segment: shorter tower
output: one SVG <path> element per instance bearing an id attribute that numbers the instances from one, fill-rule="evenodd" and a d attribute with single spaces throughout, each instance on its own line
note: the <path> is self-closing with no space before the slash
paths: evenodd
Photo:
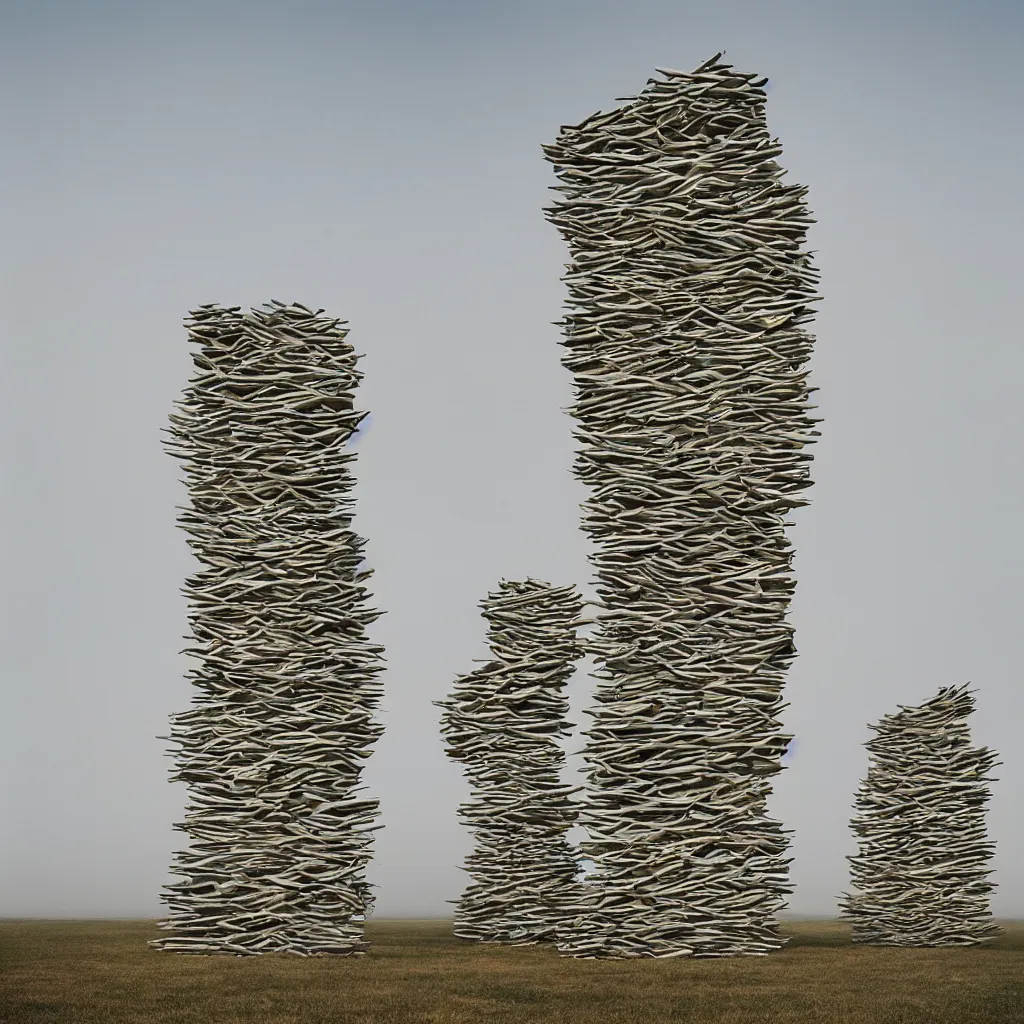
<path id="1" fill-rule="evenodd" d="M 434 702 L 444 709 L 440 724 L 450 757 L 461 762 L 473 790 L 472 799 L 458 809 L 461 818 L 475 834 L 476 846 L 465 867 L 473 880 L 456 905 L 455 935 L 466 939 L 517 944 L 553 941 L 563 922 L 577 870 L 575 853 L 565 836 L 576 818 L 571 796 L 575 790 L 559 778 L 565 755 L 557 740 L 570 733 L 564 689 L 583 650 L 576 631 L 581 622 L 582 601 L 574 586 L 560 587 L 529 579 L 522 582 L 503 581 L 480 605 L 489 624 L 488 641 L 494 659 L 458 679 L 448 700 Z"/>
<path id="2" fill-rule="evenodd" d="M 988 880 L 993 844 L 986 841 L 985 810 L 990 797 L 988 772 L 997 762 L 993 751 L 971 746 L 967 719 L 974 709 L 974 699 L 966 687 L 948 687 L 920 706 L 901 708 L 870 727 L 877 735 L 866 744 L 870 754 L 869 771 L 859 790 L 851 826 L 859 840 L 859 853 L 851 858 L 853 894 L 843 894 L 842 917 L 852 922 L 853 941 L 882 945 L 915 946 L 973 945 L 993 937 L 1000 931 L 990 918 L 989 896 L 993 886 Z"/>

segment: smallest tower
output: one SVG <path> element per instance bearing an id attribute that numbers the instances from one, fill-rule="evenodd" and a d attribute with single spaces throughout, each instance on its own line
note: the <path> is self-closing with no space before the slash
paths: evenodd
<path id="1" fill-rule="evenodd" d="M 851 826 L 860 841 L 858 855 L 850 857 L 853 893 L 841 897 L 842 918 L 852 922 L 852 941 L 882 945 L 917 946 L 974 945 L 1000 933 L 991 919 L 988 898 L 994 886 L 988 881 L 993 844 L 986 841 L 985 812 L 990 796 L 988 771 L 998 763 L 994 751 L 971 746 L 967 719 L 976 705 L 966 686 L 942 688 L 934 698 L 917 707 L 904 706 L 870 727 L 877 735 L 866 744 L 870 757 L 868 774 L 858 792 Z"/>
<path id="2" fill-rule="evenodd" d="M 444 709 L 440 724 L 450 758 L 460 761 L 473 789 L 472 799 L 458 809 L 461 818 L 475 834 L 476 845 L 465 866 L 472 879 L 456 906 L 455 934 L 464 939 L 521 944 L 554 940 L 564 917 L 577 870 L 576 858 L 566 836 L 576 817 L 571 797 L 576 788 L 563 783 L 560 776 L 565 757 L 558 738 L 570 733 L 564 689 L 583 650 L 576 632 L 581 623 L 582 601 L 574 586 L 560 587 L 529 579 L 522 582 L 503 581 L 480 605 L 489 624 L 488 641 L 494 659 L 458 679 L 448 700 L 434 702 Z"/>

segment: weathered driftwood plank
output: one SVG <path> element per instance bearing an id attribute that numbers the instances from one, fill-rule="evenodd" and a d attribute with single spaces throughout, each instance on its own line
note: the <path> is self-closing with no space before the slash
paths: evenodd
<path id="1" fill-rule="evenodd" d="M 976 705 L 966 686 L 941 688 L 936 696 L 919 706 L 903 706 L 871 727 L 875 735 L 866 745 L 870 755 L 868 774 L 858 790 L 851 827 L 858 838 L 859 852 L 850 858 L 853 892 L 842 896 L 843 917 L 852 922 L 852 941 L 883 945 L 914 946 L 974 945 L 1000 934 L 990 915 L 989 896 L 994 886 L 988 881 L 994 845 L 986 841 L 985 812 L 990 796 L 988 772 L 999 762 L 989 748 L 971 746 L 967 719 Z"/>
<path id="2" fill-rule="evenodd" d="M 547 213 L 570 247 L 563 363 L 574 374 L 578 477 L 591 487 L 582 524 L 595 543 L 594 562 L 603 609 L 591 648 L 600 669 L 585 756 L 590 768 L 579 820 L 590 834 L 582 852 L 597 865 L 559 939 L 562 953 L 577 956 L 717 956 L 765 953 L 782 945 L 775 918 L 788 890 L 785 835 L 766 811 L 766 800 L 788 738 L 780 732 L 781 688 L 795 649 L 786 617 L 794 585 L 785 518 L 809 483 L 806 446 L 815 438 L 806 374 L 813 339 L 801 326 L 811 318 L 817 278 L 803 243 L 809 223 L 803 187 L 781 183 L 780 147 L 766 129 L 764 81 L 722 63 L 719 54 L 692 73 L 665 70 L 637 97 L 562 131 L 545 152 L 559 176 L 561 197 Z"/>
<path id="3" fill-rule="evenodd" d="M 378 802 L 360 793 L 360 770 L 382 728 L 372 717 L 379 700 L 382 648 L 369 642 L 364 628 L 380 614 L 369 607 L 362 561 L 363 540 L 353 532 L 352 455 L 343 447 L 365 413 L 354 410 L 352 393 L 362 376 L 342 322 L 297 305 L 275 303 L 249 312 L 209 305 L 195 310 L 187 324 L 197 370 L 172 419 L 168 451 L 183 461 L 191 504 L 178 519 L 202 568 L 186 582 L 195 657 L 193 708 L 173 717 L 171 740 L 178 745 L 174 778 L 187 783 L 189 799 L 183 830 L 192 844 L 176 856 L 172 870 L 183 879 L 165 891 L 170 913 L 155 947 L 183 953 L 352 954 L 364 950 L 363 920 L 372 900 L 364 875 Z"/>
<path id="4" fill-rule="evenodd" d="M 570 732 L 564 690 L 582 650 L 577 634 L 583 604 L 574 587 L 556 587 L 531 579 L 520 582 L 502 581 L 481 605 L 488 624 L 488 641 L 494 658 L 457 680 L 448 700 L 436 702 L 444 711 L 440 723 L 449 756 L 461 762 L 472 789 L 472 799 L 460 807 L 460 817 L 475 835 L 475 848 L 465 864 L 472 881 L 456 904 L 455 934 L 466 939 L 517 944 L 552 941 L 566 913 L 566 903 L 576 872 L 576 856 L 566 837 L 575 817 L 571 796 L 575 789 L 559 779 L 565 756 L 558 740 Z"/>

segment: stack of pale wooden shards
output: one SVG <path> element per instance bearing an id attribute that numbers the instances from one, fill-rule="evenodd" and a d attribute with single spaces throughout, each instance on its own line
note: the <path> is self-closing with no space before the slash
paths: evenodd
<path id="1" fill-rule="evenodd" d="M 475 848 L 465 864 L 472 881 L 456 905 L 455 934 L 463 938 L 517 944 L 554 940 L 567 912 L 566 903 L 576 872 L 576 856 L 565 835 L 573 825 L 572 789 L 560 777 L 565 758 L 558 739 L 570 733 L 564 689 L 582 652 L 577 635 L 583 605 L 574 587 L 556 587 L 530 578 L 521 582 L 502 581 L 480 606 L 489 625 L 487 639 L 493 658 L 457 680 L 449 700 L 435 702 L 444 709 L 441 722 L 449 756 L 460 762 L 473 789 L 471 800 L 460 807 L 460 816 L 475 835 Z"/>
<path id="2" fill-rule="evenodd" d="M 582 851 L 597 867 L 562 935 L 560 949 L 573 956 L 717 956 L 765 953 L 783 944 L 774 918 L 788 891 L 785 835 L 766 811 L 766 798 L 788 741 L 778 723 L 784 674 L 795 653 L 786 615 L 794 585 L 784 519 L 808 484 L 807 445 L 814 439 L 807 379 L 812 340 L 802 325 L 811 317 L 817 277 L 803 243 L 810 219 L 802 187 L 783 184 L 778 145 L 766 127 L 764 82 L 722 63 L 718 55 L 692 73 L 664 71 L 635 99 L 562 132 L 545 150 L 560 179 L 561 198 L 548 213 L 570 247 L 563 362 L 574 376 L 578 477 L 590 487 L 583 525 L 595 543 L 594 562 L 603 608 L 591 650 L 601 670 L 585 757 L 590 767 L 579 820 L 590 836 Z"/>
<path id="3" fill-rule="evenodd" d="M 169 451 L 183 461 L 191 504 L 179 520 L 202 567 L 187 583 L 195 658 L 193 708 L 174 717 L 171 739 L 178 744 L 176 778 L 188 784 L 189 803 L 182 829 L 191 838 L 191 848 L 178 854 L 172 870 L 183 879 L 167 889 L 167 934 L 154 941 L 158 948 L 188 953 L 357 953 L 365 948 L 363 921 L 372 899 L 363 875 L 378 802 L 360 795 L 362 765 L 381 729 L 372 716 L 380 695 L 382 648 L 369 642 L 364 628 L 380 614 L 368 607 L 361 539 L 353 533 L 352 455 L 343 447 L 363 416 L 353 405 L 357 357 L 340 322 L 300 306 L 275 303 L 257 311 L 203 305 L 187 322 L 197 372 L 173 416 Z"/>
<path id="4" fill-rule="evenodd" d="M 990 916 L 989 903 L 992 844 L 986 841 L 985 808 L 990 797 L 988 772 L 998 763 L 993 750 L 972 746 L 967 718 L 974 711 L 974 698 L 965 686 L 942 688 L 935 697 L 919 706 L 904 706 L 870 727 L 876 735 L 866 744 L 870 755 L 869 770 L 857 794 L 852 828 L 859 840 L 859 854 L 850 857 L 853 893 L 842 896 L 843 916 L 852 923 L 853 941 L 880 945 L 921 946 L 974 945 L 1000 933 Z"/>

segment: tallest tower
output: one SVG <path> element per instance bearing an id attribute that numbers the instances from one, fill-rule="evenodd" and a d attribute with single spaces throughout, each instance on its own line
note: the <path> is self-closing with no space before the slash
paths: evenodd
<path id="1" fill-rule="evenodd" d="M 586 748 L 587 786 L 579 820 L 590 836 L 582 852 L 597 865 L 561 941 L 562 952 L 578 956 L 721 956 L 765 953 L 782 945 L 775 919 L 789 889 L 784 830 L 766 814 L 766 801 L 788 740 L 778 722 L 783 681 L 796 650 L 787 614 L 794 585 L 785 518 L 809 483 L 807 446 L 817 434 L 809 414 L 808 362 L 813 339 L 806 331 L 818 280 L 803 244 L 809 223 L 804 187 L 782 184 L 781 148 L 766 130 L 764 79 L 735 71 L 716 56 L 691 73 L 668 71 L 619 108 L 564 129 L 544 151 L 558 173 L 561 197 L 547 213 L 570 247 L 563 363 L 574 374 L 578 477 L 591 489 L 582 524 L 595 543 L 593 561 L 604 608 L 591 649 L 600 670 Z"/>

